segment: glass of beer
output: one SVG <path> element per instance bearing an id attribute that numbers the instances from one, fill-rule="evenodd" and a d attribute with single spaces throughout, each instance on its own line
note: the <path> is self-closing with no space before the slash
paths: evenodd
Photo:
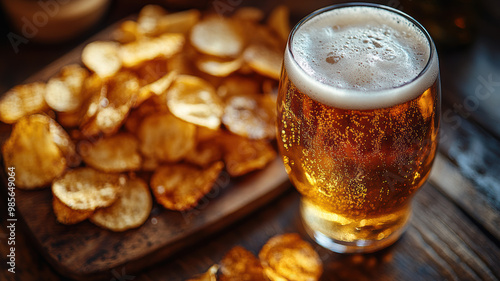
<path id="1" fill-rule="evenodd" d="M 301 216 L 306 230 L 317 243 L 333 251 L 342 253 L 373 252 L 394 243 L 404 231 L 411 215 L 411 199 L 428 178 L 437 148 L 441 98 L 438 59 L 434 43 L 425 29 L 410 16 L 389 7 L 373 4 L 355 3 L 330 6 L 312 13 L 297 24 L 292 30 L 285 51 L 277 103 L 278 115 L 277 130 L 279 147 L 289 178 L 301 194 Z"/>

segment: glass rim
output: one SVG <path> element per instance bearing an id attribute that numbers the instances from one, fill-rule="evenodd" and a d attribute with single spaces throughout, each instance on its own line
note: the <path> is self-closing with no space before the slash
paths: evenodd
<path id="1" fill-rule="evenodd" d="M 319 15 L 329 11 L 341 8 L 354 7 L 367 7 L 385 10 L 396 14 L 407 20 L 421 31 L 424 36 L 429 48 L 429 55 L 425 67 L 414 77 L 410 80 L 397 86 L 385 89 L 381 89 L 366 91 L 355 89 L 345 89 L 333 86 L 333 85 L 323 83 L 317 80 L 317 82 L 335 89 L 341 89 L 347 92 L 354 92 L 358 93 L 365 92 L 369 92 L 374 93 L 401 88 L 414 82 L 430 70 L 435 56 L 435 46 L 431 36 L 430 36 L 428 32 L 419 22 L 409 15 L 397 9 L 381 4 L 361 2 L 350 2 L 348 3 L 335 4 L 318 9 L 312 12 L 300 20 L 292 29 L 289 35 L 286 46 L 286 50 L 292 58 L 294 63 L 298 65 L 299 69 L 307 76 L 314 78 L 301 67 L 296 60 L 292 49 L 292 45 L 295 33 L 301 26 L 313 18 Z"/>

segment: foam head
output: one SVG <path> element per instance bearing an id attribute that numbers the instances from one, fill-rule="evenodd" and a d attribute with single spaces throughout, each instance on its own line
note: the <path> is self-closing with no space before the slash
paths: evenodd
<path id="1" fill-rule="evenodd" d="M 421 28 L 404 16 L 392 11 L 370 6 L 348 6 L 325 11 L 303 21 L 295 30 L 285 55 L 285 67 L 290 78 L 299 90 L 322 103 L 348 109 L 368 109 L 388 107 L 413 99 L 422 93 L 436 80 L 438 72 L 437 57 L 432 43 Z"/>

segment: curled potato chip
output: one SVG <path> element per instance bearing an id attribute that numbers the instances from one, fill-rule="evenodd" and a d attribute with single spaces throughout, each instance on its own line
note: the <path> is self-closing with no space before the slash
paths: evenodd
<path id="1" fill-rule="evenodd" d="M 194 124 L 212 129 L 216 129 L 220 126 L 221 118 L 223 111 L 222 102 L 215 92 L 214 87 L 210 84 L 202 79 L 194 76 L 179 75 L 176 80 L 167 93 L 167 104 L 171 112 L 179 118 Z"/>
<path id="2" fill-rule="evenodd" d="M 217 273 L 219 266 L 216 264 L 212 265 L 207 271 L 199 276 L 196 277 L 188 280 L 186 281 L 217 281 Z"/>
<path id="3" fill-rule="evenodd" d="M 83 63 L 91 70 L 95 72 L 99 76 L 103 78 L 109 77 L 115 74 L 121 69 L 122 63 L 119 53 L 120 47 L 119 43 L 110 41 L 94 41 L 85 46 L 82 52 L 81 58 Z"/>
<path id="4" fill-rule="evenodd" d="M 80 165 L 81 161 L 80 157 L 76 151 L 76 147 L 74 143 L 71 139 L 67 132 L 55 121 L 51 120 L 49 127 L 52 138 L 54 142 L 58 147 L 66 159 L 67 166 L 72 167 L 76 167 Z"/>
<path id="5" fill-rule="evenodd" d="M 289 13 L 289 8 L 284 5 L 280 5 L 272 10 L 267 22 L 268 26 L 279 36 L 282 41 L 286 43 L 290 32 Z"/>
<path id="6" fill-rule="evenodd" d="M 92 211 L 96 209 L 109 206 L 115 202 L 119 195 L 123 186 L 126 182 L 126 178 L 117 174 L 111 174 L 100 172 L 88 167 L 84 167 L 69 171 L 60 178 L 56 180 L 52 183 L 52 192 L 62 203 L 74 210 L 88 211 Z"/>
<path id="7" fill-rule="evenodd" d="M 56 126 L 55 121 L 45 115 L 35 114 L 20 119 L 15 125 L 9 138 L 5 143 L 2 150 L 3 154 L 5 168 L 14 167 L 16 174 L 16 187 L 23 189 L 32 189 L 44 187 L 52 182 L 52 180 L 62 175 L 67 167 L 66 158 L 55 140 L 51 131 L 52 126 Z"/>
<path id="8" fill-rule="evenodd" d="M 103 90 L 93 96 L 87 111 L 87 120 L 81 124 L 82 133 L 86 136 L 94 136 L 102 133 L 109 135 L 117 132 L 121 125 L 123 123 L 136 99 L 139 89 L 139 82 L 136 76 L 130 72 L 119 72 L 118 74 L 109 79 L 104 83 Z"/>
<path id="9" fill-rule="evenodd" d="M 276 108 L 274 101 L 268 96 L 255 94 L 253 95 L 234 95 L 227 100 L 222 121 L 229 131 L 239 135 L 253 139 L 274 139 L 276 134 L 275 130 Z"/>
<path id="10" fill-rule="evenodd" d="M 138 17 L 137 21 L 138 31 L 143 34 L 150 36 L 154 36 L 157 35 L 157 28 L 159 19 L 167 13 L 165 9 L 158 5 L 145 5 L 141 10 Z"/>
<path id="11" fill-rule="evenodd" d="M 241 52 L 245 44 L 244 37 L 233 20 L 217 16 L 209 16 L 197 23 L 191 30 L 190 39 L 192 45 L 199 51 L 205 54 L 221 57 L 237 57 Z"/>
<path id="12" fill-rule="evenodd" d="M 137 22 L 131 20 L 127 20 L 123 22 L 122 22 L 118 28 L 114 31 L 112 35 L 113 39 L 123 44 L 129 43 L 137 40 L 141 38 L 141 34 L 139 34 Z"/>
<path id="13" fill-rule="evenodd" d="M 263 268 L 259 260 L 250 252 L 244 248 L 240 246 L 235 246 L 224 256 L 220 263 L 220 269 L 221 275 L 219 281 L 267 281 L 263 273 Z"/>
<path id="14" fill-rule="evenodd" d="M 220 144 L 214 141 L 204 141 L 206 142 L 201 142 L 196 145 L 196 147 L 188 152 L 185 157 L 185 161 L 202 167 L 206 167 L 214 162 L 222 160 L 222 150 Z"/>
<path id="15" fill-rule="evenodd" d="M 155 95 L 159 96 L 165 93 L 167 89 L 168 89 L 175 79 L 177 75 L 176 71 L 172 71 L 155 81 L 147 85 L 143 86 L 140 90 L 137 98 L 135 102 L 134 107 L 136 107 L 141 104 L 152 96 Z"/>
<path id="16" fill-rule="evenodd" d="M 57 221 L 63 224 L 68 225 L 75 224 L 85 220 L 90 217 L 93 213 L 93 211 L 86 211 L 74 210 L 62 203 L 58 198 L 54 196 L 52 202 L 53 210 L 56 217 Z"/>
<path id="17" fill-rule="evenodd" d="M 219 77 L 225 77 L 234 72 L 238 70 L 243 65 L 243 60 L 240 58 L 235 59 L 230 61 L 218 59 L 213 57 L 199 57 L 196 61 L 196 65 L 198 69 L 208 74 Z"/>
<path id="18" fill-rule="evenodd" d="M 265 273 L 270 280 L 275 281 L 283 281 L 288 280 L 292 281 L 311 280 L 318 280 L 323 272 L 322 262 L 319 256 L 309 243 L 305 241 L 297 234 L 291 233 L 273 237 L 263 246 L 259 254 L 259 257 Z"/>
<path id="19" fill-rule="evenodd" d="M 185 40 L 184 35 L 177 33 L 168 33 L 158 37 L 152 38 L 146 38 L 142 40 L 129 43 L 121 46 L 119 54 L 124 66 L 129 67 L 133 67 L 150 60 L 157 58 L 168 58 L 182 50 Z"/>
<path id="20" fill-rule="evenodd" d="M 261 21 L 264 17 L 264 13 L 260 9 L 253 7 L 243 7 L 236 10 L 236 12 L 231 17 L 240 21 L 248 21 L 257 23 Z"/>
<path id="21" fill-rule="evenodd" d="M 139 170 L 141 166 L 141 156 L 139 153 L 139 142 L 132 134 L 124 133 L 118 133 L 120 134 L 102 138 L 94 142 L 84 140 L 79 143 L 78 148 L 79 152 L 85 163 L 94 168 L 106 172 L 122 172 Z"/>
<path id="22" fill-rule="evenodd" d="M 223 80 L 221 84 L 217 89 L 217 94 L 225 100 L 232 96 L 237 95 L 252 95 L 260 92 L 259 83 L 255 79 L 238 76 L 232 76 Z"/>
<path id="23" fill-rule="evenodd" d="M 283 54 L 275 48 L 266 45 L 260 44 L 253 44 L 246 48 L 243 54 L 243 57 L 247 64 L 256 72 L 274 79 L 278 80 L 280 76 L 281 67 Z"/>
<path id="24" fill-rule="evenodd" d="M 94 214 L 91 215 L 90 220 L 93 223 L 101 227 L 117 232 L 139 227 L 146 221 L 150 214 L 152 207 L 152 198 L 147 184 L 140 178 L 127 179 L 127 181 L 117 200 L 110 206 L 96 210 Z"/>
<path id="25" fill-rule="evenodd" d="M 268 142 L 263 140 L 252 140 L 235 135 L 227 134 L 219 138 L 220 143 L 223 145 L 224 153 L 224 160 L 228 173 L 232 176 L 240 176 L 255 170 L 264 168 L 268 163 L 276 158 L 276 152 Z"/>
<path id="26" fill-rule="evenodd" d="M 46 90 L 46 86 L 44 83 L 36 82 L 28 84 L 16 86 L 0 97 L 0 121 L 11 124 L 16 122 L 23 117 L 32 114 L 41 112 L 48 108 L 44 98 L 44 94 Z"/>
<path id="27" fill-rule="evenodd" d="M 195 166 L 187 164 L 177 164 L 165 165 L 158 168 L 152 176 L 150 185 L 157 202 L 164 206 L 167 209 L 183 211 L 195 207 L 200 199 L 211 190 L 216 180 L 224 165 L 222 162 L 216 162 L 209 167 L 204 169 L 199 168 Z"/>
<path id="28" fill-rule="evenodd" d="M 147 116 L 141 123 L 138 130 L 138 137 L 140 141 L 140 149 L 143 155 L 149 158 L 154 158 L 160 161 L 174 162 L 183 158 L 195 145 L 195 137 L 196 127 L 192 124 L 186 122 L 177 118 L 169 113 L 160 113 Z"/>
<path id="29" fill-rule="evenodd" d="M 70 65 L 62 68 L 58 75 L 50 79 L 47 84 L 44 97 L 48 105 L 53 109 L 60 112 L 69 112 L 76 111 L 82 104 L 86 97 L 82 94 L 86 93 L 82 90 L 85 80 L 89 75 L 87 70 L 77 65 Z"/>

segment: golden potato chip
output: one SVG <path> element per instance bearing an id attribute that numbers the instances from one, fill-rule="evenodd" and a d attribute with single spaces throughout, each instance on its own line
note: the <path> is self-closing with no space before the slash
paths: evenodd
<path id="1" fill-rule="evenodd" d="M 106 172 L 122 172 L 139 170 L 141 166 L 141 156 L 139 153 L 139 142 L 132 134 L 124 133 L 119 133 L 119 134 L 99 139 L 93 142 L 85 140 L 81 141 L 78 146 L 78 151 L 86 164 L 96 169 Z"/>
<path id="2" fill-rule="evenodd" d="M 267 22 L 268 26 L 278 35 L 283 42 L 287 42 L 290 31 L 289 14 L 290 13 L 288 7 L 284 5 L 280 5 L 272 10 Z"/>
<path id="3" fill-rule="evenodd" d="M 204 169 L 199 168 L 195 166 L 187 164 L 177 164 L 165 165 L 158 168 L 152 176 L 150 185 L 157 202 L 164 206 L 167 209 L 182 211 L 195 207 L 200 199 L 211 190 L 219 174 L 224 166 L 223 162 L 216 162 L 209 167 Z"/>
<path id="4" fill-rule="evenodd" d="M 302 239 L 298 234 L 289 233 L 273 237 L 263 246 L 259 254 L 259 257 L 265 273 L 270 280 L 275 281 L 287 281 L 318 280 L 323 272 L 322 262 L 319 256 L 310 244 Z"/>
<path id="5" fill-rule="evenodd" d="M 260 44 L 254 44 L 246 48 L 243 54 L 243 57 L 248 65 L 256 72 L 265 76 L 278 80 L 280 76 L 281 67 L 283 54 L 275 48 L 270 47 L 266 45 Z"/>
<path id="6" fill-rule="evenodd" d="M 240 246 L 234 246 L 224 257 L 220 263 L 220 269 L 221 275 L 218 281 L 268 281 L 265 277 L 263 272 L 263 268 L 259 260 L 250 252 L 244 248 Z"/>
<path id="7" fill-rule="evenodd" d="M 41 112 L 47 109 L 47 105 L 44 98 L 44 94 L 47 86 L 44 83 L 36 82 L 28 84 L 16 86 L 0 97 L 0 121 L 11 124 L 16 122 L 23 117 L 32 114 Z"/>
<path id="8" fill-rule="evenodd" d="M 128 69 L 135 73 L 140 81 L 140 86 L 144 86 L 152 83 L 163 77 L 173 71 L 169 71 L 168 60 L 164 58 L 158 58 L 146 61 L 135 67 Z"/>
<path id="9" fill-rule="evenodd" d="M 187 34 L 192 28 L 199 20 L 201 14 L 199 10 L 193 9 L 169 14 L 159 17 L 154 35 L 158 35 L 162 33 L 182 33 Z"/>
<path id="10" fill-rule="evenodd" d="M 252 95 L 234 95 L 227 100 L 222 119 L 223 124 L 227 127 L 228 130 L 238 135 L 254 139 L 271 139 L 275 138 L 276 132 L 275 122 L 276 118 L 276 113 L 275 104 L 269 96 L 263 95 L 256 94 Z"/>
<path id="11" fill-rule="evenodd" d="M 154 95 L 145 101 L 136 108 L 132 109 L 125 121 L 125 127 L 129 132 L 136 133 L 140 125 L 144 118 L 155 113 L 164 113 L 168 112 L 168 108 L 165 101 L 163 96 L 158 96 Z"/>
<path id="12" fill-rule="evenodd" d="M 80 157 L 76 151 L 76 147 L 74 143 L 71 139 L 67 132 L 55 121 L 51 120 L 49 124 L 50 133 L 54 142 L 58 147 L 66 159 L 66 164 L 70 167 L 76 167 L 80 165 L 81 161 Z"/>
<path id="13" fill-rule="evenodd" d="M 58 75 L 55 76 L 48 81 L 44 97 L 48 105 L 53 109 L 60 112 L 72 112 L 77 110 L 82 104 L 86 97 L 82 94 L 86 93 L 82 90 L 85 80 L 89 74 L 87 70 L 75 64 L 73 64 L 62 68 Z"/>
<path id="14" fill-rule="evenodd" d="M 139 32 L 146 35 L 151 36 L 157 35 L 157 27 L 159 19 L 168 12 L 160 6 L 156 5 L 145 5 L 141 10 L 138 17 L 137 22 Z"/>
<path id="15" fill-rule="evenodd" d="M 56 122 L 45 115 L 35 114 L 20 119 L 15 125 L 9 138 L 5 143 L 2 150 L 3 154 L 5 168 L 14 167 L 16 174 L 16 187 L 23 189 L 32 189 L 44 187 L 52 182 L 52 180 L 63 174 L 66 168 L 66 159 L 63 153 L 54 139 L 51 130 L 51 124 Z"/>
<path id="16" fill-rule="evenodd" d="M 119 42 L 123 44 L 129 43 L 137 40 L 141 38 L 141 34 L 139 34 L 137 22 L 131 20 L 127 20 L 123 22 L 122 22 L 118 28 L 114 31 L 113 32 L 112 36 L 114 40 Z"/>
<path id="17" fill-rule="evenodd" d="M 204 141 L 206 142 L 201 142 L 197 144 L 195 148 L 189 151 L 186 155 L 184 160 L 188 162 L 202 167 L 206 167 L 214 162 L 222 160 L 222 150 L 220 144 L 215 141 Z"/>
<path id="18" fill-rule="evenodd" d="M 264 17 L 264 13 L 260 9 L 253 7 L 243 7 L 236 10 L 236 12 L 231 16 L 235 19 L 242 21 L 248 21 L 257 23 L 261 21 Z"/>
<path id="19" fill-rule="evenodd" d="M 252 95 L 260 92 L 259 83 L 255 79 L 238 76 L 232 76 L 223 80 L 221 84 L 217 89 L 217 94 L 225 100 L 232 96 L 237 95 Z"/>
<path id="20" fill-rule="evenodd" d="M 226 165 L 226 169 L 231 176 L 240 176 L 255 170 L 264 168 L 268 163 L 276 158 L 276 152 L 268 142 L 263 140 L 252 140 L 235 135 L 227 134 L 219 138 L 220 143 L 223 145 L 224 153 L 224 161 Z"/>
<path id="21" fill-rule="evenodd" d="M 93 211 L 86 211 L 74 210 L 62 203 L 57 197 L 53 196 L 52 204 L 54 213 L 58 222 L 67 225 L 75 224 L 85 220 L 90 217 L 93 213 Z"/>
<path id="22" fill-rule="evenodd" d="M 195 145 L 195 137 L 196 129 L 195 125 L 186 122 L 177 118 L 169 113 L 160 113 L 148 116 L 143 120 L 138 130 L 138 137 L 140 141 L 140 149 L 143 155 L 149 158 L 154 158 L 160 161 L 174 162 L 182 159 Z"/>
<path id="23" fill-rule="evenodd" d="M 82 133 L 86 136 L 94 136 L 103 133 L 109 135 L 117 132 L 124 121 L 136 99 L 139 89 L 139 82 L 136 76 L 130 72 L 121 72 L 106 81 L 103 86 L 103 90 L 92 98 L 91 105 L 88 107 L 87 116 L 94 114 L 81 124 Z"/>
<path id="24" fill-rule="evenodd" d="M 192 29 L 190 35 L 190 42 L 197 50 L 205 54 L 221 57 L 237 57 L 241 52 L 245 44 L 243 33 L 237 28 L 237 26 L 232 19 L 225 18 L 213 15 L 205 18 L 196 24 Z"/>
<path id="25" fill-rule="evenodd" d="M 85 46 L 82 52 L 81 58 L 83 63 L 91 70 L 95 72 L 100 77 L 104 78 L 112 76 L 117 73 L 120 69 L 122 65 L 122 61 L 119 55 L 120 45 L 119 43 L 110 41 L 95 41 L 90 43 Z"/>
<path id="26" fill-rule="evenodd" d="M 199 276 L 196 277 L 188 280 L 186 281 L 217 281 L 217 273 L 219 266 L 216 264 L 212 265 L 207 271 Z"/>
<path id="27" fill-rule="evenodd" d="M 175 79 L 177 75 L 176 71 L 172 71 L 159 79 L 149 84 L 142 87 L 139 91 L 139 93 L 134 105 L 136 107 L 141 104 L 152 96 L 155 95 L 159 96 L 165 93 L 167 89 L 168 89 Z"/>
<path id="28" fill-rule="evenodd" d="M 146 38 L 142 40 L 129 43 L 121 46 L 119 54 L 124 66 L 129 67 L 134 67 L 146 61 L 158 58 L 168 58 L 182 50 L 185 40 L 184 35 L 177 33 L 168 33 L 158 37 L 152 38 Z"/>
<path id="29" fill-rule="evenodd" d="M 88 167 L 83 167 L 69 171 L 52 183 L 52 193 L 64 204 L 74 210 L 88 211 L 92 211 L 96 209 L 109 206 L 115 202 L 119 195 L 126 181 L 125 177 L 118 174 L 103 173 Z"/>
<path id="30" fill-rule="evenodd" d="M 225 77 L 234 72 L 239 70 L 243 63 L 243 59 L 239 58 L 232 60 L 226 61 L 228 60 L 223 60 L 212 57 L 202 56 L 204 57 L 199 57 L 196 61 L 196 65 L 198 69 L 208 74 L 219 77 Z"/>
<path id="31" fill-rule="evenodd" d="M 129 178 L 123 188 L 123 189 L 118 198 L 111 206 L 99 209 L 89 218 L 91 222 L 103 228 L 118 232 L 123 231 L 141 226 L 146 221 L 150 214 L 152 207 L 152 199 L 150 191 L 146 183 L 141 178 Z"/>
<path id="32" fill-rule="evenodd" d="M 210 84 L 202 79 L 194 76 L 180 75 L 176 80 L 167 93 L 167 104 L 171 112 L 179 118 L 194 124 L 212 129 L 217 129 L 220 125 L 223 110 L 222 102 L 215 92 L 214 87 Z"/>

